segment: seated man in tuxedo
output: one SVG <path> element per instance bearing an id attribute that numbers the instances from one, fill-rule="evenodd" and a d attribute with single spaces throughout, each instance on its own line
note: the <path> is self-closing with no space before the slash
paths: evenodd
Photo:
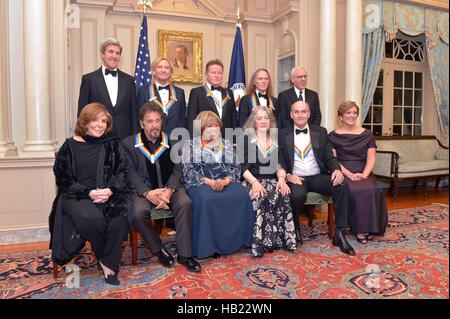
<path id="1" fill-rule="evenodd" d="M 223 88 L 221 85 L 223 76 L 223 64 L 220 60 L 216 59 L 208 62 L 205 69 L 205 83 L 201 86 L 191 90 L 188 103 L 187 120 L 187 129 L 193 138 L 193 126 L 194 120 L 201 111 L 211 111 L 217 114 L 223 123 L 222 130 L 222 136 L 225 137 L 225 128 L 237 128 L 237 115 L 235 102 L 231 90 Z"/>
<path id="2" fill-rule="evenodd" d="M 343 229 L 348 226 L 348 188 L 341 171 L 339 163 L 333 154 L 331 145 L 328 140 L 326 129 L 312 124 L 308 125 L 310 114 L 309 105 L 303 101 L 297 101 L 291 107 L 291 117 L 295 125 L 281 130 L 279 134 L 279 163 L 286 171 L 287 183 L 291 190 L 291 201 L 298 240 L 301 241 L 300 225 L 298 215 L 303 209 L 309 191 L 332 196 L 335 213 L 335 223 L 336 229 L 333 237 L 332 244 L 339 247 L 344 254 L 355 255 L 355 251 L 347 241 Z"/>
<path id="3" fill-rule="evenodd" d="M 294 86 L 280 93 L 278 97 L 278 110 L 277 114 L 278 126 L 281 129 L 286 127 L 290 127 L 293 123 L 290 114 L 292 104 L 297 101 L 304 101 L 308 103 L 310 107 L 310 113 L 311 115 L 308 122 L 309 124 L 320 125 L 322 116 L 321 113 L 318 95 L 315 91 L 306 88 L 308 81 L 308 75 L 304 67 L 294 67 L 291 72 L 291 81 Z"/>
<path id="4" fill-rule="evenodd" d="M 128 164 L 128 182 L 133 194 L 132 199 L 133 206 L 132 211 L 132 225 L 140 234 L 152 253 L 156 255 L 162 264 L 167 267 L 173 266 L 174 260 L 170 253 L 164 249 L 161 240 L 153 227 L 151 219 L 151 208 L 173 210 L 175 216 L 175 224 L 177 228 L 176 241 L 178 254 L 177 261 L 181 264 L 185 265 L 190 272 L 197 272 L 201 270 L 201 266 L 192 256 L 192 238 L 191 234 L 192 214 L 192 204 L 181 181 L 181 174 L 180 167 L 172 162 L 170 155 L 170 142 L 167 134 L 162 131 L 162 121 L 163 113 L 159 105 L 153 102 L 143 104 L 139 112 L 140 123 L 142 130 L 138 134 L 127 137 L 122 141 L 125 151 Z"/>
<path id="5" fill-rule="evenodd" d="M 122 47 L 117 39 L 111 38 L 103 40 L 100 44 L 100 54 L 103 64 L 100 68 L 93 72 L 83 75 L 81 83 L 78 104 L 78 116 L 83 108 L 88 104 L 97 102 L 105 106 L 112 117 L 113 126 L 112 132 L 121 139 L 138 132 L 138 121 L 135 103 L 136 101 L 134 77 L 119 70 L 118 67 L 122 53 Z"/>
<path id="6" fill-rule="evenodd" d="M 174 70 L 172 63 L 166 57 L 158 57 L 151 63 L 152 77 L 152 84 L 144 86 L 139 90 L 137 98 L 137 106 L 139 108 L 148 101 L 154 101 L 163 110 L 163 129 L 165 133 L 170 134 L 171 131 L 176 128 L 185 128 L 186 122 L 186 110 L 185 93 L 183 89 L 174 85 L 171 81 Z"/>

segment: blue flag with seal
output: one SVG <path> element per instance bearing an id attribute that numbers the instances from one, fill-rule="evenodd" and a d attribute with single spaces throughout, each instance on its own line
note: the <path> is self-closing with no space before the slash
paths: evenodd
<path id="1" fill-rule="evenodd" d="M 142 87 L 150 84 L 151 80 L 151 69 L 150 56 L 148 42 L 147 19 L 145 15 L 144 15 L 140 31 L 139 44 L 137 52 L 135 71 L 134 78 L 135 78 L 136 94 L 139 90 Z"/>
<path id="2" fill-rule="evenodd" d="M 236 28 L 236 32 L 234 41 L 229 74 L 228 88 L 232 90 L 237 107 L 239 105 L 240 99 L 245 93 L 246 82 L 245 79 L 245 69 L 244 60 L 242 39 L 241 32 L 241 24 L 237 22 Z"/>

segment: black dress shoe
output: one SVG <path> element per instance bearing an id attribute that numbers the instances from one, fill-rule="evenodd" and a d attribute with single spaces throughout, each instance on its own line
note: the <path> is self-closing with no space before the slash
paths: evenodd
<path id="1" fill-rule="evenodd" d="M 200 272 L 202 267 L 201 266 L 199 262 L 197 261 L 192 257 L 187 257 L 177 256 L 177 262 L 185 266 L 189 272 Z"/>
<path id="2" fill-rule="evenodd" d="M 172 255 L 163 248 L 156 254 L 156 255 L 160 262 L 164 267 L 172 267 L 174 264 L 174 259 Z"/>
<path id="3" fill-rule="evenodd" d="M 120 285 L 120 282 L 117 276 L 117 273 L 113 274 L 115 275 L 111 274 L 110 274 L 106 277 L 105 278 L 105 282 L 111 285 L 115 285 L 116 286 Z"/>
<path id="4" fill-rule="evenodd" d="M 332 242 L 333 246 L 338 246 L 343 253 L 353 256 L 356 254 L 354 249 L 353 248 L 348 242 L 345 237 L 343 230 L 337 229 L 334 234 Z"/>
<path id="5" fill-rule="evenodd" d="M 218 253 L 214 253 L 214 254 L 210 256 L 210 258 L 217 259 L 221 258 L 220 257 L 220 254 Z"/>

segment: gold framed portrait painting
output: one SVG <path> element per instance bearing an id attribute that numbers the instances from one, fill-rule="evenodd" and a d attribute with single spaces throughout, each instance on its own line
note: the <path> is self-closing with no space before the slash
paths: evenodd
<path id="1" fill-rule="evenodd" d="M 174 69 L 173 79 L 175 82 L 188 83 L 202 83 L 202 33 L 186 32 L 178 31 L 158 30 L 158 52 L 159 56 L 166 57 L 172 62 Z"/>

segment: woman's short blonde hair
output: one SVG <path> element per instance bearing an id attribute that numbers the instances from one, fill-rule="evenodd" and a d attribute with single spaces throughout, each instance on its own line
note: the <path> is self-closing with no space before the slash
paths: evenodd
<path id="1" fill-rule="evenodd" d="M 90 103 L 85 106 L 82 110 L 77 120 L 75 131 L 75 134 L 81 136 L 85 136 L 87 131 L 87 125 L 92 121 L 96 119 L 99 115 L 105 114 L 107 118 L 107 127 L 105 133 L 111 132 L 112 126 L 112 118 L 110 114 L 107 110 L 105 106 L 99 103 Z"/>
<path id="2" fill-rule="evenodd" d="M 205 128 L 208 124 L 216 123 L 219 124 L 219 125 L 221 129 L 223 125 L 221 120 L 219 116 L 215 113 L 211 111 L 203 111 L 199 113 L 195 119 L 196 120 L 200 121 L 201 127 L 201 132 L 202 134 Z"/>
<path id="3" fill-rule="evenodd" d="M 357 111 L 357 115 L 359 115 L 359 108 L 355 101 L 346 101 L 339 105 L 337 112 L 339 117 L 343 116 L 345 113 L 353 107 L 356 107 Z"/>

